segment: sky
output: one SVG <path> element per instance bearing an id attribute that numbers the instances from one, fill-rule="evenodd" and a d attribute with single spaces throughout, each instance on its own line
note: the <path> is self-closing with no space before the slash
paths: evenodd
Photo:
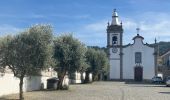
<path id="1" fill-rule="evenodd" d="M 144 41 L 146 43 L 154 43 L 154 39 L 157 38 L 157 41 L 170 41 L 170 0 L 0 0 L 0 36 L 4 36 L 8 34 L 14 35 L 18 33 L 23 31 L 33 25 L 38 24 L 51 24 L 53 28 L 53 32 L 56 37 L 62 34 L 71 33 L 76 38 L 77 38 L 88 46 L 96 46 L 105 47 L 107 39 L 106 36 L 106 28 L 108 21 L 111 22 L 113 9 L 116 9 L 118 13 L 120 21 L 122 21 L 124 30 L 123 37 L 123 44 L 133 43 L 132 39 L 137 33 L 136 28 L 139 27 L 140 29 L 139 34 L 145 38 Z"/>

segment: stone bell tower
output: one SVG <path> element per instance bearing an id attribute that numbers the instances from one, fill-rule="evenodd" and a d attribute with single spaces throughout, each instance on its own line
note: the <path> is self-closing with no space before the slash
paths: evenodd
<path id="1" fill-rule="evenodd" d="M 116 9 L 114 9 L 112 16 L 112 20 L 111 24 L 109 23 L 108 22 L 107 31 L 107 46 L 109 54 L 110 67 L 109 72 L 109 78 L 111 79 L 118 80 L 122 80 L 123 78 L 123 57 L 122 48 L 123 42 L 122 44 L 123 40 L 123 32 L 122 23 L 119 23 L 119 20 L 118 15 L 116 11 Z"/>

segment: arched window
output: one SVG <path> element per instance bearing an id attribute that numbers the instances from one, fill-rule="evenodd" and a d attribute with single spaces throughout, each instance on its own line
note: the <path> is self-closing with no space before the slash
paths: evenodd
<path id="1" fill-rule="evenodd" d="M 112 38 L 112 42 L 113 46 L 115 44 L 117 44 L 117 36 L 113 36 Z"/>

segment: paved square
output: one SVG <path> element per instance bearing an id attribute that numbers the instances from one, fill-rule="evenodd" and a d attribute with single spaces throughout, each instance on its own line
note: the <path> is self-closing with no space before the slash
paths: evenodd
<path id="1" fill-rule="evenodd" d="M 70 90 L 66 91 L 40 91 L 28 92 L 24 94 L 25 98 L 25 100 L 170 100 L 170 87 L 165 87 L 165 85 L 161 85 L 139 84 L 126 84 L 123 82 L 95 82 L 91 84 L 84 84 L 72 85 L 70 86 Z M 18 94 L 13 94 L 15 95 L 4 96 L 6 97 L 1 98 L 1 100 L 9 100 L 18 98 Z"/>

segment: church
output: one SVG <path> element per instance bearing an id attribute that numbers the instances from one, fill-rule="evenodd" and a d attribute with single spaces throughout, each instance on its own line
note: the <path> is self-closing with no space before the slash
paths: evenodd
<path id="1" fill-rule="evenodd" d="M 112 22 L 110 23 L 108 23 L 107 30 L 107 45 L 109 57 L 110 64 L 109 69 L 109 79 L 112 80 L 131 80 L 140 81 L 147 80 L 151 80 L 153 76 L 155 76 L 157 72 L 156 69 L 157 55 L 156 51 L 156 47 L 155 47 L 143 42 L 144 39 L 145 38 L 138 34 L 131 39 L 134 41 L 133 44 L 123 45 L 123 37 L 127 37 L 123 35 L 123 28 L 122 21 L 120 24 L 119 19 L 116 10 L 114 10 L 112 17 Z M 139 28 L 136 29 L 139 31 Z M 156 39 L 155 42 L 156 44 Z"/>

